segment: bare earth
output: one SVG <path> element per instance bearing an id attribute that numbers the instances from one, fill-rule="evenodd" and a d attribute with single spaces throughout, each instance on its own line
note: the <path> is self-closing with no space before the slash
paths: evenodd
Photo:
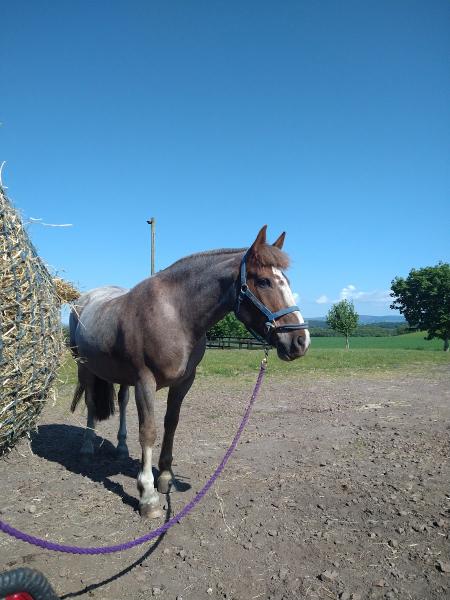
<path id="1" fill-rule="evenodd" d="M 155 542 L 123 553 L 105 556 L 76 556 L 52 553 L 0 535 L 0 558 L 3 569 L 25 565 L 43 570 L 61 598 L 136 599 L 156 597 L 174 600 L 217 598 L 249 600 L 259 599 L 450 599 L 450 557 L 449 372 L 438 368 L 426 375 L 404 374 L 374 377 L 347 377 L 303 380 L 271 378 L 270 369 L 246 431 L 221 478 L 194 512 Z M 142 522 L 137 512 L 135 481 L 140 457 L 135 409 L 130 402 L 129 433 L 130 460 L 120 463 L 114 457 L 117 418 L 101 424 L 98 432 L 96 462 L 91 469 L 81 469 L 78 458 L 84 415 L 68 413 L 70 389 L 65 400 L 45 407 L 38 432 L 30 443 L 24 439 L 10 454 L 0 460 L 2 495 L 0 499 L 1 519 L 32 534 L 65 544 L 92 546 L 115 544 L 143 535 L 160 522 Z M 253 385 L 253 379 L 199 378 L 185 401 L 176 440 L 175 469 L 182 489 L 163 501 L 173 514 L 192 498 L 217 466 L 236 430 Z M 162 428 L 165 395 L 161 393 L 156 411 Z"/>

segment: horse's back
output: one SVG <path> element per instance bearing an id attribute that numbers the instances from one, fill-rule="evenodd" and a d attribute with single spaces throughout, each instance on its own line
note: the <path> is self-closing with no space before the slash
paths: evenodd
<path id="1" fill-rule="evenodd" d="M 115 310 L 108 310 L 110 301 L 120 297 L 127 293 L 128 289 L 117 286 L 106 286 L 95 288 L 81 295 L 73 306 L 69 318 L 70 342 L 71 347 L 74 353 L 78 354 L 78 345 L 88 338 L 92 338 L 93 330 L 104 328 L 111 329 L 115 324 L 114 322 Z"/>
<path id="2" fill-rule="evenodd" d="M 93 289 L 79 297 L 71 313 L 70 322 L 70 338 L 72 350 L 75 356 L 83 359 L 81 365 L 100 378 L 114 383 L 134 385 L 144 371 L 150 370 L 155 379 L 158 388 L 169 386 L 187 378 L 201 359 L 205 349 L 204 335 L 200 340 L 191 340 L 186 337 L 180 324 L 182 319 L 176 298 L 165 280 L 156 276 L 142 282 L 130 290 L 113 286 Z"/>

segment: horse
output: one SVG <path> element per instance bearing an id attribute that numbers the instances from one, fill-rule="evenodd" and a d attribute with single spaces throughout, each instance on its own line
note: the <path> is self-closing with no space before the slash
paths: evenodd
<path id="1" fill-rule="evenodd" d="M 282 249 L 285 237 L 284 231 L 271 246 L 266 240 L 267 226 L 263 226 L 249 249 L 222 249 L 203 252 L 183 258 L 129 290 L 113 286 L 96 288 L 80 296 L 70 313 L 70 345 L 78 366 L 78 381 L 71 407 L 73 412 L 84 393 L 87 410 L 87 425 L 80 452 L 85 463 L 93 458 L 96 422 L 108 418 L 114 411 L 114 384 L 120 384 L 118 398 L 120 417 L 117 452 L 119 458 L 128 457 L 126 419 L 126 409 L 129 397 L 129 386 L 134 386 L 139 425 L 139 439 L 142 451 L 141 469 L 138 475 L 139 511 L 142 517 L 157 518 L 162 516 L 158 494 L 168 494 L 173 483 L 172 462 L 173 443 L 183 400 L 193 383 L 198 365 L 204 356 L 206 345 L 206 331 L 233 309 L 238 319 L 257 337 L 275 348 L 280 359 L 289 362 L 307 353 L 310 342 L 308 327 L 295 303 L 288 279 L 284 274 L 289 265 L 289 257 Z M 159 460 L 159 474 L 156 490 L 152 469 L 152 451 L 156 438 L 154 411 L 155 392 L 164 387 L 169 387 L 164 425 L 164 434 Z"/>

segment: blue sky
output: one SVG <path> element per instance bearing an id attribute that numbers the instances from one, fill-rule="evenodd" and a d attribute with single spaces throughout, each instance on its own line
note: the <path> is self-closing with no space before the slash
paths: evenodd
<path id="1" fill-rule="evenodd" d="M 231 2 L 212 0 L 186 2 L 114 1 L 3 1 L 0 46 L 0 160 L 8 161 L 2 175 L 9 195 L 24 216 L 71 227 L 50 227 L 33 223 L 28 229 L 42 257 L 52 268 L 84 290 L 109 283 L 132 286 L 149 274 L 149 216 L 157 219 L 156 269 L 164 268 L 181 256 L 207 249 L 250 245 L 260 227 L 267 222 L 271 239 L 287 230 L 286 249 L 293 260 L 289 276 L 303 313 L 309 317 L 325 315 L 333 301 L 352 297 L 360 314 L 389 314 L 389 285 L 395 275 L 406 275 L 410 269 L 449 259 L 449 191 L 450 104 L 449 91 L 449 0 Z"/>

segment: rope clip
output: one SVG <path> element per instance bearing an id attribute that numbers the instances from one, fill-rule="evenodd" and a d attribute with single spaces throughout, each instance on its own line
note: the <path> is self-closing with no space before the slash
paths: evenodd
<path id="1" fill-rule="evenodd" d="M 264 358 L 263 358 L 261 363 L 261 367 L 265 369 L 267 367 L 269 354 L 270 347 L 266 345 L 265 347 L 264 345 Z"/>

